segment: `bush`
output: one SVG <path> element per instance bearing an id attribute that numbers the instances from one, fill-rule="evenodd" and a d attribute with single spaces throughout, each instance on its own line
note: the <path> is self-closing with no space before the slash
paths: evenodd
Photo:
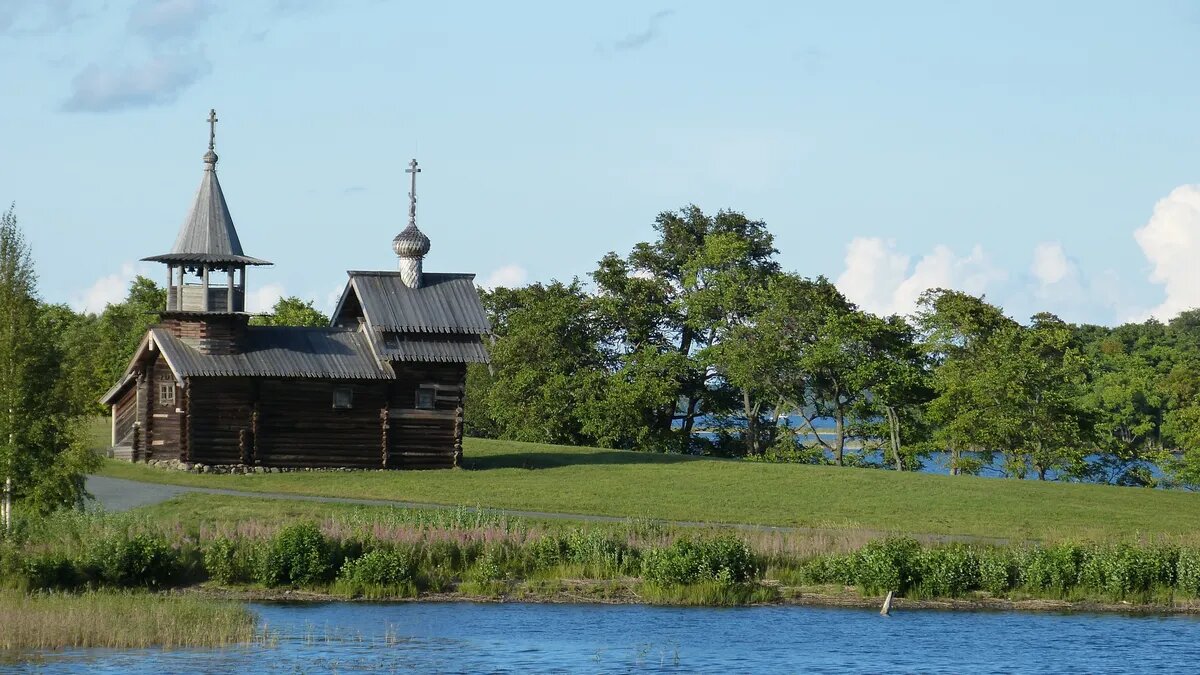
<path id="1" fill-rule="evenodd" d="M 941 597 L 958 597 L 971 590 L 980 588 L 980 568 L 979 557 L 974 549 L 965 545 L 957 543 L 939 547 L 925 549 L 919 556 L 917 574 L 921 591 L 928 596 Z"/>
<path id="2" fill-rule="evenodd" d="M 301 523 L 288 526 L 280 530 L 271 541 L 264 554 L 258 557 L 255 573 L 256 581 L 267 586 L 291 585 L 296 586 L 313 585 L 330 580 L 333 570 L 329 544 L 315 524 Z"/>
<path id="3" fill-rule="evenodd" d="M 868 542 L 857 554 L 854 562 L 855 580 L 861 591 L 866 594 L 880 594 L 892 591 L 903 594 L 913 587 L 919 575 L 919 559 L 921 552 L 921 546 L 916 540 L 909 538 L 890 538 L 885 540 Z"/>
<path id="4" fill-rule="evenodd" d="M 1020 573 L 1013 555 L 1009 550 L 994 548 L 988 548 L 978 551 L 979 588 L 997 596 L 1004 595 L 1017 585 L 1020 577 Z"/>
<path id="5" fill-rule="evenodd" d="M 410 551 L 394 549 L 375 549 L 355 559 L 347 559 L 343 564 L 338 574 L 337 581 L 348 591 L 355 594 L 400 594 L 407 595 L 411 593 L 416 572 L 415 559 Z"/>
<path id="6" fill-rule="evenodd" d="M 1200 597 L 1200 550 L 1192 549 L 1183 549 L 1178 552 L 1176 563 L 1175 588 L 1181 593 L 1190 597 Z"/>
<path id="7" fill-rule="evenodd" d="M 28 588 L 39 590 L 48 590 L 53 589 L 62 590 L 73 589 L 81 585 L 83 581 L 74 561 L 69 557 L 60 553 L 50 553 L 26 559 L 24 574 Z"/>
<path id="8" fill-rule="evenodd" d="M 1096 550 L 1093 554 L 1096 559 L 1094 565 L 1102 571 L 1101 585 L 1095 586 L 1096 590 L 1101 590 L 1113 598 L 1122 599 L 1129 596 L 1147 593 L 1156 587 L 1172 587 L 1175 583 L 1175 569 L 1179 555 L 1175 549 L 1160 547 L 1144 548 L 1123 544 L 1112 548 Z"/>
<path id="9" fill-rule="evenodd" d="M 698 541 L 681 538 L 668 547 L 651 549 L 643 558 L 642 576 L 646 582 L 660 586 L 682 585 L 713 581 L 723 585 L 749 582 L 762 573 L 760 566 L 745 543 L 733 537 L 720 537 L 712 540 Z"/>
<path id="10" fill-rule="evenodd" d="M 1021 575 L 1021 583 L 1033 591 L 1046 592 L 1061 597 L 1078 584 L 1080 567 L 1086 550 L 1075 544 L 1061 544 L 1050 548 L 1036 548 L 1025 551 L 1020 559 Z"/>
<path id="11" fill-rule="evenodd" d="M 255 563 L 254 548 L 252 544 L 240 538 L 230 539 L 222 536 L 209 542 L 204 551 L 204 566 L 210 578 L 224 584 L 249 583 L 255 579 Z"/>
<path id="12" fill-rule="evenodd" d="M 96 584 L 120 587 L 159 587 L 168 585 L 176 579 L 180 565 L 179 554 L 163 538 L 148 534 L 139 534 L 132 537 L 112 536 L 102 540 L 89 551 L 86 567 L 89 576 Z"/>

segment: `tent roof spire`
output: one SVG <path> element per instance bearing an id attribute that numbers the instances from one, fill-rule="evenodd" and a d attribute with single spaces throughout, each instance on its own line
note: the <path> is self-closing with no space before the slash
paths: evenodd
<path id="1" fill-rule="evenodd" d="M 210 129 L 208 149 L 203 158 L 205 165 L 201 183 L 191 208 L 180 230 L 174 245 L 170 253 L 146 258 L 143 260 L 175 264 L 195 263 L 200 264 L 266 265 L 271 263 L 245 255 L 215 171 L 218 156 L 215 152 L 215 125 L 218 120 L 214 108 L 207 119 Z"/>

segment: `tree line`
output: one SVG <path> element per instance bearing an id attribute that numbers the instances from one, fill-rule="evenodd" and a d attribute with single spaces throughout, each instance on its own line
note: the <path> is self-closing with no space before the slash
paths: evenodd
<path id="1" fill-rule="evenodd" d="M 466 421 L 471 434 L 515 440 L 909 470 L 940 461 L 952 475 L 993 471 L 1009 476 L 1144 485 L 1198 485 L 1200 475 L 1200 310 L 1185 311 L 1167 323 L 1152 320 L 1113 327 L 1071 324 L 1043 311 L 1022 324 L 985 298 L 947 289 L 930 289 L 921 296 L 915 315 L 878 317 L 859 308 L 826 279 L 782 270 L 767 224 L 730 210 L 709 214 L 691 206 L 657 215 L 653 240 L 636 244 L 627 255 L 606 254 L 586 280 L 556 281 L 483 292 L 494 330 L 491 367 L 471 367 Z"/>
<path id="2" fill-rule="evenodd" d="M 1166 323 L 1151 320 L 1114 327 L 1070 324 L 1047 312 L 1020 323 L 984 298 L 942 288 L 926 291 L 914 316 L 876 316 L 855 306 L 828 280 L 783 270 L 767 224 L 730 210 L 709 214 L 692 205 L 656 216 L 653 240 L 639 243 L 626 255 L 606 254 L 587 278 L 480 291 L 493 327 L 491 364 L 468 370 L 467 433 L 485 437 L 651 451 L 911 470 L 940 461 L 953 475 L 996 471 L 1009 476 L 1095 481 L 1126 485 L 1200 486 L 1200 310 L 1188 310 Z M 40 300 L 31 253 L 11 208 L 0 219 L 0 467 L 16 479 L 18 494 L 46 503 L 71 503 L 82 495 L 82 473 L 92 463 L 78 421 L 108 413 L 97 401 L 124 373 L 135 349 L 166 306 L 165 290 L 149 279 L 137 276 L 124 299 L 95 314 Z M 290 296 L 253 321 L 257 325 L 327 325 L 329 320 L 310 303 Z"/>

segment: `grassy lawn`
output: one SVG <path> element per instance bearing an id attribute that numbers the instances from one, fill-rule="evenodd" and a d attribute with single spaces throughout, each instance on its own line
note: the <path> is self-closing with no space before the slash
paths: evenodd
<path id="1" fill-rule="evenodd" d="M 1200 516 L 1200 494 L 1107 486 L 902 473 L 878 470 L 770 464 L 474 439 L 466 440 L 466 469 L 441 471 L 313 472 L 240 475 L 198 475 L 108 461 L 100 473 L 108 476 L 164 483 L 265 492 L 394 500 L 670 520 L 836 528 L 1025 539 L 1103 539 L 1168 536 L 1195 540 Z"/>

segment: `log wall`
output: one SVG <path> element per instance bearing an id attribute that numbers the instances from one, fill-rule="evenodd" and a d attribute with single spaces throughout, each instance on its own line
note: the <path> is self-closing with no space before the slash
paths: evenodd
<path id="1" fill-rule="evenodd" d="M 177 404 L 186 408 L 186 418 L 176 418 L 176 456 L 188 461 L 206 464 L 241 464 L 274 467 L 446 468 L 458 465 L 461 459 L 462 407 L 466 368 L 461 365 L 399 368 L 397 380 L 384 382 L 232 378 L 190 378 L 185 392 L 177 392 Z M 417 392 L 421 385 L 431 385 L 434 392 L 434 410 L 415 410 Z M 347 409 L 333 408 L 334 390 L 351 389 L 353 405 Z"/>
<path id="2" fill-rule="evenodd" d="M 136 385 L 128 388 L 124 395 L 113 405 L 112 412 L 114 416 L 115 432 L 115 441 L 114 446 L 132 448 L 134 424 L 137 420 L 137 411 L 136 407 L 137 397 L 137 389 Z"/>
<path id="3" fill-rule="evenodd" d="M 181 393 L 176 386 L 176 399 L 174 404 L 163 404 L 160 399 L 160 383 L 166 382 L 175 383 L 174 375 L 163 359 L 158 357 L 149 371 L 150 375 L 146 385 L 148 419 L 145 450 L 142 454 L 142 459 L 178 459 L 180 454 L 181 412 L 176 412 L 179 406 Z"/>
<path id="4" fill-rule="evenodd" d="M 159 325 L 202 354 L 217 355 L 242 354 L 249 317 L 242 315 L 214 315 L 200 318 L 170 317 L 166 319 Z"/>

